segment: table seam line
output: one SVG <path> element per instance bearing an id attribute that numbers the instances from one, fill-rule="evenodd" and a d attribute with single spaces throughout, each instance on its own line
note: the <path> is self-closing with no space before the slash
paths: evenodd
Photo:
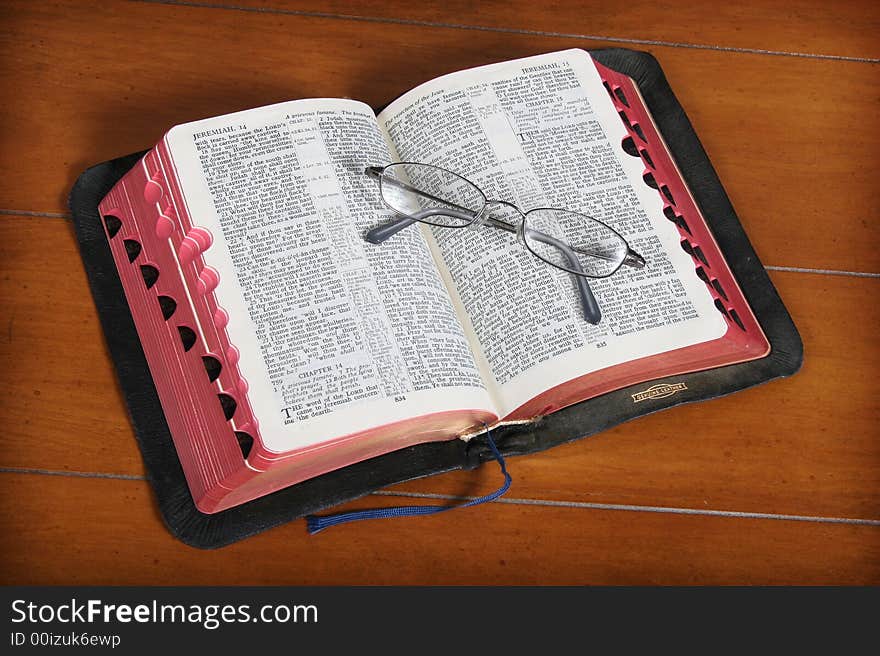
<path id="1" fill-rule="evenodd" d="M 617 504 L 522 498 L 501 498 L 494 501 L 496 503 L 542 507 L 557 507 L 575 509 L 638 512 L 751 519 L 856 525 L 880 526 L 880 519 L 857 518 L 756 512 L 631 504 Z M 36 475 L 133 481 L 147 481 L 146 476 L 95 472 L 69 471 L 29 468 L 0 467 L 0 473 L 13 474 Z M 478 497 L 443 494 L 379 490 L 370 493 L 368 496 L 395 497 L 452 501 L 469 501 Z"/>
<path id="2" fill-rule="evenodd" d="M 650 45 L 677 48 L 694 49 L 774 56 L 783 56 L 813 59 L 875 64 L 880 63 L 880 58 L 875 58 L 776 50 L 678 42 L 670 42 L 659 40 L 606 36 L 504 27 L 450 23 L 412 19 L 384 17 L 265 7 L 249 7 L 219 3 L 193 2 L 181 0 L 129 0 L 138 3 L 245 12 L 249 13 L 282 15 L 362 22 L 383 23 L 409 26 L 467 30 L 522 35 L 597 41 L 635 45 Z"/>

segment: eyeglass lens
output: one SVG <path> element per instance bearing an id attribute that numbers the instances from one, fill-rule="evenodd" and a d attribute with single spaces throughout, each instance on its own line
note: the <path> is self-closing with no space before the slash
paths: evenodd
<path id="1" fill-rule="evenodd" d="M 547 263 L 573 273 L 579 273 L 592 277 L 607 277 L 618 269 L 626 256 L 628 247 L 624 239 L 606 225 L 578 213 L 556 209 L 537 209 L 526 213 L 523 229 L 523 235 L 527 248 L 535 255 Z"/>
<path id="2" fill-rule="evenodd" d="M 464 178 L 441 168 L 420 164 L 398 163 L 385 168 L 380 179 L 382 198 L 392 209 L 405 216 L 433 225 L 444 227 L 462 227 L 471 224 L 485 205 L 485 198 L 480 189 Z"/>

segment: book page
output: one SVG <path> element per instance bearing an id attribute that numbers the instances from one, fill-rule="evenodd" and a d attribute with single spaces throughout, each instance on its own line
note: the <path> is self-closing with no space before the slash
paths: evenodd
<path id="1" fill-rule="evenodd" d="M 581 375 L 631 360 L 718 338 L 728 328 L 696 274 L 691 258 L 680 249 L 677 228 L 663 216 L 660 195 L 642 181 L 643 164 L 620 148 L 626 132 L 586 51 L 569 50 L 453 73 L 422 85 L 391 103 L 378 117 L 402 160 L 434 164 L 463 175 L 480 187 L 488 198 L 509 201 L 524 211 L 540 207 L 557 207 L 592 216 L 615 228 L 648 263 L 642 270 L 623 267 L 610 278 L 589 281 L 604 315 L 597 326 L 584 321 L 572 276 L 539 260 L 512 234 L 483 226 L 479 230 L 432 228 L 433 246 L 444 261 L 455 301 L 464 317 L 481 368 L 503 415 L 545 390 Z"/>
<path id="2" fill-rule="evenodd" d="M 215 241 L 203 258 L 220 273 L 217 301 L 227 311 L 229 340 L 241 351 L 239 364 L 266 447 L 280 453 L 422 414 L 468 409 L 492 409 L 464 332 L 425 240 L 418 231 L 407 231 L 392 250 L 365 243 L 362 233 L 391 216 L 380 200 L 376 182 L 364 175 L 364 166 L 387 163 L 391 155 L 371 109 L 361 102 L 325 99 L 295 101 L 177 126 L 166 137 L 193 224 L 209 228 Z"/>

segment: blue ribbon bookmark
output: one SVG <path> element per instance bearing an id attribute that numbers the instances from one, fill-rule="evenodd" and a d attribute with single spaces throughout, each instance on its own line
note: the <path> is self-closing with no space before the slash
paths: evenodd
<path id="1" fill-rule="evenodd" d="M 424 505 L 381 508 L 347 512 L 322 516 L 308 515 L 306 519 L 308 532 L 312 535 L 326 528 L 340 524 L 359 520 L 428 515 L 458 508 L 463 508 L 477 505 L 493 501 L 506 493 L 513 480 L 507 471 L 505 461 L 495 444 L 487 427 L 486 433 L 488 444 L 495 458 L 498 462 L 505 479 L 504 484 L 496 491 L 484 496 L 470 500 L 461 504 L 449 506 L 432 506 Z"/>

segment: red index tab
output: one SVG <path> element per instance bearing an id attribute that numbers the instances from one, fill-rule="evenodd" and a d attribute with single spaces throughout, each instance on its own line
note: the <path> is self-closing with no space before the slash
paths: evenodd
<path id="1" fill-rule="evenodd" d="M 200 252 L 200 249 L 198 243 L 190 237 L 188 236 L 182 240 L 178 250 L 178 255 L 181 262 L 187 264 L 193 261 Z"/>
<path id="2" fill-rule="evenodd" d="M 145 200 L 149 203 L 158 203 L 162 198 L 164 191 L 159 181 L 162 179 L 162 175 L 161 171 L 157 171 L 145 184 L 143 194 Z"/>
<path id="3" fill-rule="evenodd" d="M 156 221 L 156 228 L 155 226 L 156 235 L 161 239 L 168 239 L 175 229 L 175 222 L 176 216 L 173 207 L 169 205 L 160 213 Z"/>
<path id="4" fill-rule="evenodd" d="M 189 263 L 193 261 L 195 257 L 210 248 L 213 242 L 213 237 L 208 229 L 201 227 L 192 227 L 186 234 L 182 241 L 178 250 L 178 255 L 183 263 Z"/>
<path id="5" fill-rule="evenodd" d="M 213 237 L 210 231 L 203 227 L 194 227 L 187 233 L 187 237 L 191 238 L 198 244 L 200 252 L 203 252 L 209 249 L 213 242 Z"/>
<path id="6" fill-rule="evenodd" d="M 197 286 L 199 293 L 204 294 L 210 293 L 218 286 L 220 278 L 219 273 L 213 267 L 207 266 L 199 273 Z"/>

